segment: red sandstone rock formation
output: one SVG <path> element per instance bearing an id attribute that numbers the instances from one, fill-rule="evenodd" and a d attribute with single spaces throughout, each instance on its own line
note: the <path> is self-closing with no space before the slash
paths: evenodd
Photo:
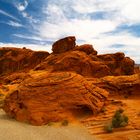
<path id="1" fill-rule="evenodd" d="M 109 75 L 130 75 L 134 73 L 134 62 L 131 58 L 125 57 L 124 53 L 120 53 L 101 55 L 97 55 L 97 51 L 90 45 L 87 44 L 79 46 L 75 46 L 75 37 L 66 37 L 66 38 L 59 40 L 54 43 L 52 48 L 53 52 L 49 57 L 46 56 L 50 55 L 46 52 L 35 52 L 28 49 L 3 48 L 0 49 L 0 64 L 4 66 L 0 68 L 0 74 L 2 74 L 7 73 L 24 70 L 23 71 L 31 69 L 35 67 L 35 70 L 39 70 L 58 71 L 73 71 L 84 76 L 91 77 L 103 77 Z"/>
<path id="2" fill-rule="evenodd" d="M 35 51 L 37 52 L 28 49 L 22 48 L 24 49 L 16 48 L 10 48 L 6 47 L 8 48 L 0 48 L 0 75 L 5 74 L 7 74 L 18 71 L 22 71 L 23 69 L 23 71 L 28 70 L 33 68 L 49 55 L 49 53 L 48 52 L 40 51 Z"/>
<path id="3" fill-rule="evenodd" d="M 90 45 L 87 44 L 75 47 L 75 38 L 73 37 L 68 37 L 57 41 L 53 46 L 53 53 L 35 68 L 35 70 L 39 70 L 58 71 L 73 71 L 84 76 L 91 77 L 103 77 L 109 75 L 129 75 L 134 74 L 134 62 L 131 58 L 125 57 L 124 53 L 120 53 L 101 55 L 97 55 L 97 51 Z"/>
<path id="4" fill-rule="evenodd" d="M 102 77 L 107 75 L 111 75 L 110 70 L 104 63 L 100 62 L 92 61 L 89 56 L 85 53 L 80 51 L 71 51 L 64 53 L 55 55 L 53 54 L 52 54 L 48 57 L 40 64 L 34 69 L 37 70 L 41 70 L 56 71 L 71 71 L 75 72 L 84 76 L 91 77 Z"/>
<path id="5" fill-rule="evenodd" d="M 86 53 L 87 55 L 92 54 L 93 55 L 97 55 L 97 51 L 95 50 L 94 49 L 92 45 L 88 44 L 84 44 L 84 45 L 77 46 L 73 49 L 75 50 L 82 51 Z"/>
<path id="6" fill-rule="evenodd" d="M 124 96 L 125 94 L 128 95 L 133 95 L 138 93 L 139 95 L 140 85 L 140 74 L 133 74 L 135 75 L 123 76 L 108 76 L 101 78 L 91 78 L 87 79 L 87 80 L 92 82 L 94 86 L 95 85 L 99 87 L 108 91 L 109 93 L 114 94 L 112 93 L 117 94 L 119 94 Z"/>
<path id="7" fill-rule="evenodd" d="M 57 41 L 52 45 L 52 49 L 53 53 L 58 54 L 58 53 L 62 53 L 73 49 L 75 47 L 76 43 L 75 44 L 76 38 L 74 36 L 70 36 L 65 38 L 64 38 Z"/>
<path id="8" fill-rule="evenodd" d="M 15 91 L 8 96 L 7 96 L 5 100 L 4 109 L 6 113 L 20 121 L 27 121 L 34 125 L 41 125 L 46 124 L 51 121 L 59 121 L 67 118 L 70 114 L 74 115 L 76 111 L 83 111 L 83 113 L 88 112 L 86 111 L 91 111 L 93 114 L 98 112 L 103 106 L 106 99 L 108 95 L 108 92 L 95 86 L 90 83 L 92 82 L 87 82 L 84 77 L 81 76 L 74 73 L 64 72 L 60 72 L 62 73 L 49 73 L 51 74 L 44 73 L 44 74 L 40 76 L 36 76 L 29 78 L 22 83 L 21 84 L 18 90 L 19 91 Z"/>
<path id="9" fill-rule="evenodd" d="M 134 73 L 134 61 L 127 57 L 125 57 L 124 53 L 120 53 L 101 55 L 97 55 L 97 53 L 92 46 L 87 44 L 79 46 L 75 46 L 75 37 L 66 37 L 66 38 L 59 40 L 53 44 L 53 53 L 49 55 L 48 53 L 42 52 L 34 52 L 30 50 L 24 49 L 14 49 L 10 48 L 0 49 L 0 64 L 4 66 L 0 70 L 0 74 L 18 71 L 22 69 L 22 73 L 15 73 L 9 76 L 4 79 L 5 83 L 14 84 L 19 84 L 14 92 L 12 91 L 5 99 L 3 108 L 8 115 L 13 117 L 20 121 L 27 121 L 35 125 L 41 125 L 46 124 L 51 121 L 59 121 L 70 117 L 71 116 L 76 116 L 76 112 L 88 112 L 96 113 L 100 111 L 104 104 L 106 100 L 109 93 L 116 92 L 120 93 L 120 91 L 124 92 L 124 90 L 130 91 L 133 87 L 139 87 L 140 83 L 138 79 L 139 77 L 138 75 L 126 76 L 115 77 L 110 75 L 130 75 Z M 24 73 L 24 71 L 31 69 L 34 71 L 30 72 Z"/>

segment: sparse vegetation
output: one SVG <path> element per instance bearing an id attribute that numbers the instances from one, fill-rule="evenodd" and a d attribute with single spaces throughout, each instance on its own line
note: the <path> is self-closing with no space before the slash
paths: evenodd
<path id="1" fill-rule="evenodd" d="M 67 121 L 69 120 L 63 120 L 61 124 L 64 126 L 67 126 L 69 122 Z"/>
<path id="2" fill-rule="evenodd" d="M 124 127 L 128 125 L 128 120 L 129 120 L 127 116 L 123 114 L 124 110 L 120 108 L 121 109 L 116 110 L 116 111 L 112 119 L 111 123 L 105 126 L 105 131 L 108 132 L 113 132 L 113 128 L 115 128 Z"/>

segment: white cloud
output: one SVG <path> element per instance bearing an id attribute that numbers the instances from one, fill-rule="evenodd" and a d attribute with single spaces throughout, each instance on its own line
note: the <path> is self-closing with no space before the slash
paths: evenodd
<path id="1" fill-rule="evenodd" d="M 17 22 L 11 21 L 10 21 L 5 24 L 7 24 L 14 27 L 22 27 L 23 25 Z"/>
<path id="2" fill-rule="evenodd" d="M 13 19 L 17 21 L 21 21 L 19 19 L 8 13 L 0 9 L 0 14 L 2 14 Z"/>
<path id="3" fill-rule="evenodd" d="M 25 26 L 17 22 L 11 21 L 6 22 L 4 21 L 0 21 L 0 23 L 6 24 L 14 27 L 23 27 Z"/>
<path id="4" fill-rule="evenodd" d="M 115 35 L 113 34 L 104 34 L 107 32 L 115 31 L 118 26 L 125 24 L 140 24 L 140 7 L 139 9 L 140 1 L 138 0 L 114 0 L 116 1 L 108 0 L 70 0 L 72 1 L 64 0 L 55 0 L 52 2 L 51 0 L 47 2 L 46 8 L 43 9 L 44 13 L 46 13 L 46 17 L 42 23 L 38 28 L 39 33 L 41 37 L 54 41 L 62 37 L 71 35 L 75 35 L 78 40 L 82 40 L 82 43 L 90 43 L 94 45 L 95 49 L 100 53 L 110 53 L 120 51 L 126 52 L 126 54 L 130 56 L 138 62 L 140 63 L 140 52 L 138 52 L 140 44 L 140 38 L 136 37 L 131 34 L 127 32 L 122 30 L 122 32 Z M 93 19 L 89 16 L 93 14 L 92 13 L 96 14 L 96 12 L 107 12 L 105 19 Z M 116 44 L 122 44 L 122 47 L 118 48 L 114 46 Z"/>
<path id="5" fill-rule="evenodd" d="M 27 8 L 28 4 L 28 1 L 26 0 L 22 3 L 16 3 L 15 5 L 19 11 L 23 11 Z"/>
<path id="6" fill-rule="evenodd" d="M 21 13 L 24 18 L 28 19 L 31 24 L 36 23 L 40 22 L 39 21 L 38 19 L 34 19 L 32 16 L 27 13 L 27 12 L 24 11 Z M 32 26 L 33 26 L 33 25 L 32 24 Z"/>
<path id="7" fill-rule="evenodd" d="M 13 36 L 20 38 L 32 40 L 43 41 L 44 41 L 44 39 L 37 36 L 30 36 L 19 34 L 13 34 Z"/>
<path id="8" fill-rule="evenodd" d="M 51 38 L 55 39 L 56 38 L 60 38 L 67 35 L 75 35 L 77 38 L 82 40 L 91 39 L 95 37 L 97 37 L 102 33 L 112 31 L 116 28 L 116 24 L 112 21 L 104 20 L 97 20 L 99 21 L 93 20 L 81 20 L 76 19 L 72 20 L 69 20 L 61 22 L 57 23 L 59 24 L 54 24 L 47 22 L 45 22 L 41 25 L 40 30 L 40 36 L 49 39 L 47 38 Z"/>
<path id="9" fill-rule="evenodd" d="M 63 20 L 63 21 L 67 20 L 64 13 L 63 12 L 61 8 L 60 10 L 60 7 L 54 4 L 50 4 L 52 5 L 48 5 L 48 7 L 43 10 L 45 11 L 43 11 L 47 16 L 47 21 L 51 22 L 52 23 L 56 23 Z"/>
<path id="10" fill-rule="evenodd" d="M 132 36 L 130 33 L 124 32 L 123 33 L 111 36 L 109 34 L 108 36 L 104 35 L 100 36 L 97 40 L 96 38 L 92 40 L 89 40 L 90 43 L 94 44 L 94 48 L 100 53 L 102 54 L 107 53 L 124 52 L 126 55 L 127 56 L 131 57 L 133 59 L 138 63 L 140 63 L 140 52 L 138 51 L 140 46 L 140 38 L 138 37 Z M 120 44 L 123 46 L 119 47 L 115 47 L 114 45 L 118 45 L 116 44 Z"/>
<path id="11" fill-rule="evenodd" d="M 51 47 L 49 44 L 47 45 L 48 44 L 44 45 L 28 44 L 21 44 L 15 43 L 17 44 L 9 43 L 4 43 L 0 42 L 0 47 L 13 47 L 20 48 L 27 47 L 25 48 L 30 49 L 38 51 L 46 51 L 51 52 Z"/>
<path id="12" fill-rule="evenodd" d="M 140 23 L 140 7 L 139 9 L 140 1 L 138 0 L 114 0 L 116 1 L 108 0 L 77 0 L 75 1 L 73 0 L 73 6 L 72 6 L 75 11 L 79 13 L 86 14 L 96 12 L 101 12 L 99 11 L 111 13 L 111 16 L 113 17 L 108 17 L 108 19 L 112 18 L 114 20 L 119 20 L 121 22 L 134 23 L 132 22 L 139 23 Z M 115 11 L 114 12 L 114 13 L 111 12 Z"/>

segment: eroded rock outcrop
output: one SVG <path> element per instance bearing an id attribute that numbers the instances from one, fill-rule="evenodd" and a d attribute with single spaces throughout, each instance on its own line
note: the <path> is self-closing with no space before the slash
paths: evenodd
<path id="1" fill-rule="evenodd" d="M 125 94 L 128 95 L 139 94 L 140 86 L 140 74 L 133 74 L 135 75 L 123 76 L 108 76 L 101 78 L 95 79 L 97 78 L 92 79 L 92 78 L 86 80 L 91 81 L 92 81 L 93 84 L 101 88 L 106 90 L 110 93 L 113 94 L 113 93 L 117 95 L 118 94 L 122 95 L 123 97 Z"/>
<path id="2" fill-rule="evenodd" d="M 74 36 L 70 36 L 65 38 L 64 38 L 57 41 L 52 45 L 52 49 L 53 53 L 58 54 L 58 53 L 62 53 L 73 49 L 74 47 L 75 49 L 76 41 L 75 43 L 76 39 Z"/>
<path id="3" fill-rule="evenodd" d="M 0 48 L 0 75 L 8 74 L 13 72 L 22 71 L 22 70 L 24 71 L 28 70 L 27 71 L 33 68 L 37 65 L 48 56 L 49 56 L 49 53 L 48 52 L 40 51 L 33 51 L 29 49 L 23 48 L 24 49 L 16 48 L 12 48 L 6 47 L 8 48 Z"/>
<path id="4" fill-rule="evenodd" d="M 102 77 L 110 75 L 129 75 L 134 74 L 134 61 L 131 59 L 127 57 L 125 57 L 124 53 L 118 52 L 118 53 L 102 55 L 98 55 L 92 46 L 93 45 L 85 45 L 81 46 L 76 46 L 75 48 L 65 52 L 57 54 L 52 53 L 52 54 L 48 57 L 41 63 L 39 65 L 35 67 L 35 70 L 40 70 L 57 71 L 73 71 L 84 76 L 89 77 Z M 57 49 L 59 50 L 60 45 Z"/>
<path id="5" fill-rule="evenodd" d="M 8 96 L 6 97 L 4 105 L 4 109 L 6 113 L 20 121 L 27 121 L 34 125 L 41 125 L 46 124 L 51 121 L 59 121 L 67 118 L 74 114 L 76 112 L 82 110 L 80 111 L 85 111 L 84 113 L 90 110 L 93 114 L 98 112 L 103 107 L 104 103 L 107 98 L 108 94 L 108 92 L 91 84 L 91 82 L 86 81 L 85 78 L 77 74 L 68 72 L 61 72 L 59 73 L 51 73 L 47 74 L 47 73 L 29 78 L 22 83 L 19 87 L 19 89 L 13 92 Z"/>
<path id="6" fill-rule="evenodd" d="M 86 53 L 87 55 L 92 54 L 93 55 L 97 55 L 97 51 L 95 50 L 94 49 L 92 45 L 88 44 L 84 44 L 84 45 L 77 46 L 73 49 L 76 50 L 81 51 Z"/>
<path id="7" fill-rule="evenodd" d="M 16 49 L 6 48 L 0 50 L 0 64 L 4 66 L 0 70 L 0 74 L 18 71 L 18 73 L 14 73 L 10 75 L 5 77 L 3 81 L 11 86 L 16 85 L 15 90 L 9 88 L 8 94 L 5 98 L 3 108 L 8 115 L 15 118 L 20 121 L 27 121 L 34 125 L 42 125 L 52 121 L 60 121 L 77 115 L 76 111 L 77 112 L 87 113 L 88 112 L 96 113 L 100 111 L 104 105 L 109 93 L 123 93 L 126 91 L 131 91 L 140 87 L 139 75 L 132 75 L 134 72 L 134 61 L 127 57 L 125 57 L 124 53 L 119 52 L 119 53 L 101 55 L 97 55 L 97 51 L 94 49 L 92 45 L 87 44 L 79 46 L 76 46 L 76 41 L 75 37 L 71 36 L 57 41 L 53 44 L 52 49 L 53 52 L 49 55 L 48 53 L 42 52 L 34 52 L 30 50 L 26 49 Z M 33 70 L 29 72 L 30 68 Z M 131 75 L 129 76 L 123 76 L 125 75 Z"/>
<path id="8" fill-rule="evenodd" d="M 56 55 L 52 54 L 48 57 L 40 64 L 36 67 L 35 66 L 35 70 L 45 70 L 54 72 L 66 71 L 72 71 L 77 73 L 78 74 L 88 77 L 102 77 L 107 75 L 111 75 L 110 69 L 104 63 L 95 61 L 92 61 L 90 57 L 85 53 L 81 51 L 70 51 L 68 52 Z"/>

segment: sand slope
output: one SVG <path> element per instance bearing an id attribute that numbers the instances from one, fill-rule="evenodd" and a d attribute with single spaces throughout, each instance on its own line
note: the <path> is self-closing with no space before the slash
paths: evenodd
<path id="1" fill-rule="evenodd" d="M 77 125 L 61 126 L 62 127 L 58 126 L 33 126 L 23 123 L 18 122 L 12 119 L 8 118 L 2 110 L 0 110 L 0 140 L 94 140 L 96 139 L 87 133 L 86 129 L 82 127 Z"/>

